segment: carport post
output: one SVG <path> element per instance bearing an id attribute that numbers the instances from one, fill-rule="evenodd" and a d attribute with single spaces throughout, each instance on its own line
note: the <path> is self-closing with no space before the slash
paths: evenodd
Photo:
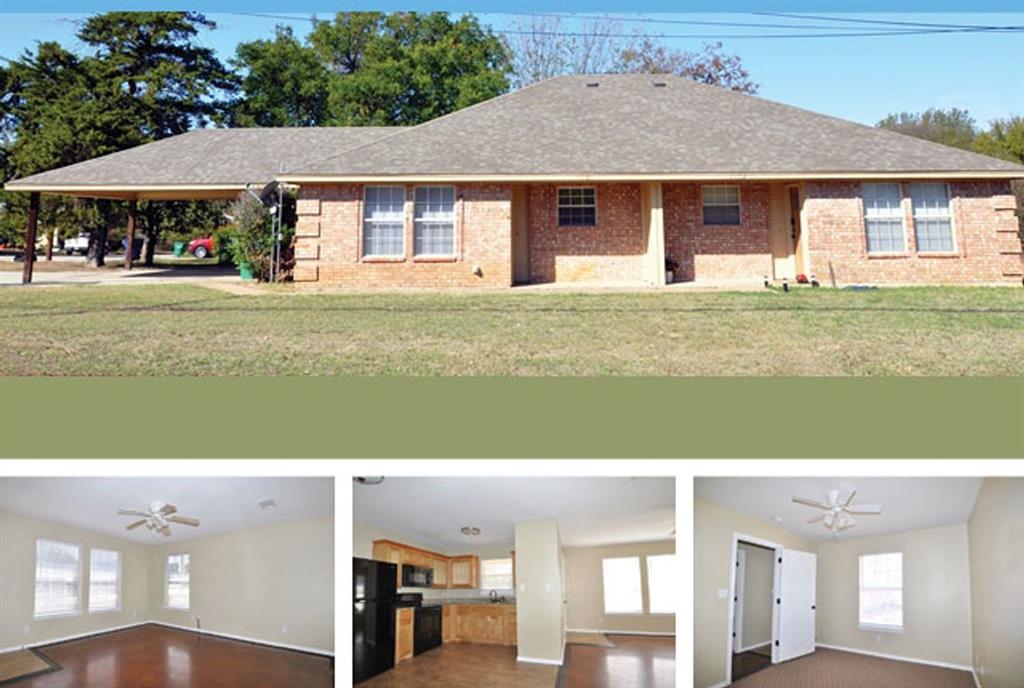
<path id="1" fill-rule="evenodd" d="M 131 200 L 128 204 L 128 211 L 126 247 L 124 262 L 124 268 L 130 271 L 133 267 L 134 244 L 137 221 L 137 201 Z"/>
<path id="2" fill-rule="evenodd" d="M 34 262 L 35 260 L 35 248 L 37 233 L 37 224 L 40 205 L 40 192 L 31 192 L 30 199 L 27 227 L 25 242 L 24 260 L 22 280 L 22 284 L 27 284 L 32 282 Z"/>

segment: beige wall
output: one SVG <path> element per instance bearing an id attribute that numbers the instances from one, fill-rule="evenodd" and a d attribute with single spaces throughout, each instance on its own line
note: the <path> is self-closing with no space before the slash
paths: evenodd
<path id="1" fill-rule="evenodd" d="M 152 548 L 151 588 L 158 592 L 152 598 L 152 619 L 193 628 L 200 622 L 203 629 L 271 642 L 327 651 L 334 650 L 334 552 L 333 517 L 327 517 L 276 524 Z M 187 552 L 190 556 L 191 608 L 187 611 L 166 609 L 163 598 L 166 555 Z"/>
<path id="2" fill-rule="evenodd" d="M 1024 572 L 1024 478 L 987 478 L 983 483 L 968 525 L 973 623 L 973 665 L 983 688 L 1019 688 L 1024 685 Z"/>
<path id="3" fill-rule="evenodd" d="M 569 629 L 588 630 L 642 632 L 675 634 L 675 615 L 605 615 L 604 610 L 602 558 L 638 556 L 641 560 L 644 608 L 649 609 L 649 595 L 646 571 L 646 556 L 675 553 L 675 540 L 658 542 L 597 547 L 565 547 L 564 552 L 566 573 L 567 625 Z"/>
<path id="4" fill-rule="evenodd" d="M 818 594 L 817 636 L 818 643 L 910 658 L 968 666 L 971 658 L 971 620 L 967 530 L 966 524 L 910 531 L 893 535 L 850 539 L 845 541 L 821 543 L 818 549 Z M 858 622 L 859 567 L 860 554 L 903 552 L 904 632 L 894 633 L 860 630 Z"/>
<path id="5" fill-rule="evenodd" d="M 773 524 L 759 520 L 701 498 L 694 498 L 694 688 L 707 688 L 726 680 L 725 668 L 730 646 L 727 636 L 729 607 L 727 593 L 725 597 L 719 597 L 719 590 L 729 590 L 732 563 L 731 558 L 732 537 L 734 532 L 769 540 L 788 548 L 814 552 L 816 548 L 812 543 Z"/>
<path id="6" fill-rule="evenodd" d="M 562 564 L 561 546 L 557 520 L 543 520 L 517 524 L 515 529 L 517 560 L 517 595 L 518 655 L 522 658 L 555 662 L 561 662 L 563 658 L 565 614 L 563 607 Z"/>
<path id="7" fill-rule="evenodd" d="M 146 620 L 149 594 L 148 581 L 149 549 L 143 545 L 61 524 L 0 511 L 0 649 L 22 646 L 74 635 L 90 633 Z M 74 616 L 35 620 L 34 615 L 34 588 L 36 556 L 36 540 L 42 538 L 80 546 L 81 578 L 81 613 Z M 121 589 L 121 611 L 88 614 L 89 552 L 92 547 L 120 551 L 122 560 Z"/>
<path id="8" fill-rule="evenodd" d="M 746 553 L 746 560 L 744 582 L 744 589 L 742 635 L 741 639 L 743 648 L 751 648 L 770 643 L 772 636 L 772 625 L 774 570 L 774 553 L 770 550 L 741 543 L 739 547 Z"/>

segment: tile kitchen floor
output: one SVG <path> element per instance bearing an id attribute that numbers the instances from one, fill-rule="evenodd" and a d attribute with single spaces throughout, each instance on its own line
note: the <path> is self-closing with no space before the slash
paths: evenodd
<path id="1" fill-rule="evenodd" d="M 450 643 L 400 663 L 393 669 L 358 684 L 358 688 L 486 688 L 554 688 L 558 673 L 558 667 L 517 662 L 515 647 L 460 643 Z"/>

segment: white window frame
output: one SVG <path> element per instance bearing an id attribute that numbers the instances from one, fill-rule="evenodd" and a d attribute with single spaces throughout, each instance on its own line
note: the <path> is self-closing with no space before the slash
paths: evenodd
<path id="1" fill-rule="evenodd" d="M 480 560 L 480 590 L 489 590 L 491 589 L 503 591 L 510 591 L 514 590 L 514 578 L 515 572 L 514 565 L 514 561 L 512 557 L 495 557 L 487 559 Z M 487 562 L 507 562 L 510 568 L 509 586 L 498 586 L 488 585 L 486 579 L 485 570 Z"/>
<path id="2" fill-rule="evenodd" d="M 370 184 L 363 187 L 362 204 L 362 219 L 360 237 L 359 255 L 363 258 L 369 259 L 388 260 L 404 259 L 407 252 L 406 239 L 406 226 L 407 222 L 406 213 L 407 194 L 405 186 L 390 184 Z M 369 219 L 367 211 L 368 205 L 367 201 L 368 191 L 372 189 L 401 189 L 402 201 L 402 211 L 401 216 L 402 230 L 401 234 L 402 242 L 400 252 L 391 254 L 377 253 L 366 253 L 367 224 L 377 224 L 378 221 Z M 394 221 L 380 221 L 379 224 L 389 224 Z"/>
<path id="3" fill-rule="evenodd" d="M 864 237 L 864 248 L 867 256 L 906 256 L 909 250 L 907 237 L 906 216 L 903 204 L 903 200 L 905 196 L 903 186 L 900 182 L 876 181 L 874 182 L 861 182 L 860 189 L 861 214 Z M 900 223 L 902 240 L 902 248 L 894 250 L 871 250 L 868 234 L 868 222 L 867 205 L 864 200 L 866 186 L 895 186 L 899 193 L 898 214 Z"/>
<path id="4" fill-rule="evenodd" d="M 191 558 L 189 552 L 179 552 L 166 555 L 165 559 L 164 574 L 164 607 L 171 610 L 188 611 L 191 609 Z M 171 559 L 177 557 L 189 557 L 189 563 L 188 589 L 189 597 L 189 602 L 187 606 L 172 605 L 170 601 L 170 563 Z"/>
<path id="5" fill-rule="evenodd" d="M 414 187 L 413 194 L 413 258 L 454 258 L 458 255 L 457 236 L 457 210 L 458 200 L 455 185 L 431 184 L 429 185 L 418 185 Z M 422 220 L 416 218 L 417 194 L 420 189 L 450 189 L 452 194 L 451 223 L 451 239 L 452 249 L 450 253 L 416 253 L 416 239 L 418 227 L 422 223 L 435 223 L 439 221 L 426 219 Z"/>
<path id="6" fill-rule="evenodd" d="M 903 552 L 865 552 L 858 557 L 858 627 L 862 630 L 892 633 L 898 634 L 903 632 L 905 627 L 905 579 L 903 561 L 904 561 Z M 893 556 L 900 556 L 900 569 L 901 573 L 899 590 L 901 597 L 900 609 L 901 613 L 901 621 L 899 625 L 895 625 L 867 622 L 861 620 L 861 609 L 863 593 L 865 589 L 864 582 L 864 561 L 866 557 Z M 873 590 L 880 589 L 894 590 L 897 588 L 869 588 Z"/>
<path id="7" fill-rule="evenodd" d="M 33 619 L 44 620 L 80 616 L 82 612 L 83 572 L 82 549 L 81 545 L 45 538 L 36 538 L 36 552 L 35 569 L 33 579 Z M 40 614 L 36 608 L 35 600 L 39 577 L 39 545 L 42 541 L 75 548 L 77 555 L 77 583 L 78 591 L 75 609 L 66 611 L 47 613 Z"/>
<path id="8" fill-rule="evenodd" d="M 91 548 L 89 552 L 89 598 L 86 607 L 89 614 L 98 614 L 116 612 L 122 611 L 122 589 L 123 555 L 119 550 L 111 550 L 103 548 Z M 93 609 L 93 554 L 97 552 L 103 552 L 115 554 L 117 558 L 117 575 L 115 585 L 115 606 L 109 607 L 98 609 Z"/>
<path id="9" fill-rule="evenodd" d="M 703 227 L 742 227 L 743 223 L 742 211 L 743 206 L 742 189 L 741 185 L 735 184 L 711 184 L 709 185 L 701 185 L 700 189 L 701 197 L 701 223 Z M 706 223 L 704 211 L 705 207 L 732 207 L 733 203 L 708 203 L 706 202 L 704 193 L 706 189 L 714 189 L 717 188 L 736 188 L 736 194 L 737 222 L 733 223 Z"/>
<path id="10" fill-rule="evenodd" d="M 596 186 L 580 185 L 565 185 L 556 187 L 556 225 L 560 228 L 572 229 L 579 228 L 593 228 L 598 226 L 598 190 Z M 593 224 L 562 224 L 561 219 L 561 209 L 564 208 L 588 208 L 592 207 L 594 212 L 594 219 Z M 564 190 L 589 190 L 593 192 L 593 203 L 581 205 L 567 205 L 563 206 L 561 202 L 561 192 Z"/>
<path id="11" fill-rule="evenodd" d="M 643 579 L 644 575 L 642 557 L 638 555 L 633 556 L 615 557 L 606 557 L 602 558 L 602 607 L 603 613 L 607 616 L 636 616 L 645 614 L 645 608 L 643 590 Z M 627 561 L 635 561 L 636 565 L 637 580 L 639 587 L 639 608 L 626 610 L 608 610 L 607 583 L 607 572 L 606 563 L 612 561 Z"/>
<path id="12" fill-rule="evenodd" d="M 911 200 L 911 213 L 914 224 L 914 229 L 915 249 L 917 253 L 927 255 L 954 255 L 958 253 L 958 245 L 955 218 L 955 214 L 953 208 L 953 198 L 950 186 L 948 182 L 933 182 L 938 185 L 940 184 L 945 187 L 946 194 L 947 208 L 950 230 L 950 236 L 952 248 L 948 250 L 921 250 L 918 240 L 917 229 L 918 218 L 913 206 L 913 185 L 932 182 L 911 182 L 907 193 Z"/>
<path id="13" fill-rule="evenodd" d="M 648 598 L 647 602 L 649 614 L 656 616 L 667 616 L 676 614 L 678 606 L 678 595 L 676 595 L 675 606 L 671 611 L 654 611 L 654 591 L 651 582 L 651 568 L 650 564 L 652 559 L 658 559 L 671 558 L 672 562 L 672 568 L 678 572 L 678 559 L 675 553 L 661 553 L 663 554 L 647 555 L 645 558 L 645 564 L 644 569 L 646 572 L 647 580 Z"/>

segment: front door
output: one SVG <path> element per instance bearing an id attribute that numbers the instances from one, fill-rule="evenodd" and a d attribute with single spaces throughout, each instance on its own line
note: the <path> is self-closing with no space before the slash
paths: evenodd
<path id="1" fill-rule="evenodd" d="M 795 280 L 796 272 L 796 264 L 794 258 L 794 244 L 791 223 L 792 215 L 788 187 L 782 184 L 774 184 L 770 187 L 769 204 L 771 239 L 771 246 L 773 262 L 773 276 L 775 280 Z"/>
<path id="2" fill-rule="evenodd" d="M 789 201 L 789 223 L 790 227 L 795 266 L 795 270 L 797 274 L 805 274 L 805 269 L 803 257 L 803 243 L 801 221 L 801 201 L 799 188 L 795 186 L 788 187 Z"/>
<path id="3" fill-rule="evenodd" d="M 776 551 L 777 563 L 776 605 L 778 609 L 775 642 L 773 649 L 773 664 L 813 653 L 815 649 L 816 591 L 816 555 L 800 551 L 785 549 Z"/>
<path id="4" fill-rule="evenodd" d="M 528 187 L 518 184 L 513 186 L 511 208 L 512 252 L 513 268 L 513 282 L 518 285 L 531 282 L 528 225 Z"/>

